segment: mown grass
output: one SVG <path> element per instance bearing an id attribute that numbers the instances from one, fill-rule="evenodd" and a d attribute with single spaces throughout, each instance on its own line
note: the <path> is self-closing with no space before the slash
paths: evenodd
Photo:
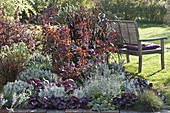
<path id="1" fill-rule="evenodd" d="M 125 65 L 125 69 L 128 73 L 132 73 L 133 75 L 142 77 L 148 80 L 148 82 L 150 82 L 154 84 L 154 88 L 156 88 L 161 91 L 164 92 L 165 96 L 167 93 L 167 98 L 170 93 L 170 26 L 164 25 L 145 24 L 138 24 L 139 30 L 140 38 L 145 39 L 143 38 L 148 38 L 161 37 L 165 36 L 169 39 L 165 40 L 165 69 L 163 70 L 161 70 L 160 54 L 143 55 L 142 73 L 138 73 L 138 57 L 134 56 L 130 56 L 130 63 L 126 63 L 125 61 L 124 67 Z M 153 43 L 159 43 L 159 41 L 157 41 Z M 170 104 L 170 102 L 166 103 L 169 104 Z M 169 98 L 170 100 L 170 95 Z M 125 57 L 124 58 L 125 60 Z"/>

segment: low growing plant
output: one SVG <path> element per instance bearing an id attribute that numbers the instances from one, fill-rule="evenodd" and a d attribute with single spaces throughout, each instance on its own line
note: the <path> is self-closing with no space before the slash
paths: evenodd
<path id="1" fill-rule="evenodd" d="M 104 96 L 101 92 L 94 92 L 91 96 L 92 100 L 88 103 L 88 105 L 92 110 L 97 111 L 103 111 L 112 110 L 116 108 L 114 107 L 116 106 L 112 105 L 112 97 L 113 99 L 112 95 L 105 94 Z"/>
<path id="2" fill-rule="evenodd" d="M 4 98 L 8 100 L 8 102 L 6 104 L 7 107 L 11 107 L 11 104 L 13 107 L 15 103 L 16 105 L 16 101 L 19 101 L 19 104 L 18 102 L 16 107 L 22 107 L 26 106 L 27 102 L 28 102 L 28 97 L 31 96 L 34 89 L 35 88 L 31 85 L 25 82 L 19 80 L 18 82 L 17 80 L 14 82 L 9 82 L 4 86 L 4 90 L 3 95 L 4 93 Z M 13 100 L 17 98 L 15 98 L 12 96 L 18 97 L 18 100 Z M 20 96 L 22 95 L 23 97 Z M 26 97 L 27 99 L 25 99 Z"/>
<path id="3" fill-rule="evenodd" d="M 17 77 L 18 80 L 23 80 L 24 81 L 33 79 L 37 79 L 44 80 L 45 79 L 51 81 L 57 81 L 58 80 L 57 75 L 53 73 L 49 70 L 44 70 L 36 68 L 30 68 L 26 69 L 26 70 L 19 73 Z"/>
<path id="4" fill-rule="evenodd" d="M 132 108 L 135 103 L 138 99 L 136 95 L 132 93 L 124 93 L 126 92 L 119 94 L 114 97 L 112 103 L 117 109 L 127 109 L 125 108 L 129 109 L 127 108 Z"/>
<path id="5" fill-rule="evenodd" d="M 84 89 L 87 95 L 87 96 L 91 96 L 92 93 L 96 92 L 100 92 L 104 95 L 106 94 L 110 95 L 114 95 L 113 96 L 118 94 L 119 93 L 120 93 L 121 82 L 119 80 L 116 76 L 110 76 L 110 77 L 95 75 L 97 76 L 93 76 L 91 77 L 86 81 L 84 83 Z"/>
<path id="6" fill-rule="evenodd" d="M 9 101 L 6 99 L 5 99 L 3 94 L 0 94 L 0 110 L 2 107 L 3 106 Z"/>
<path id="7" fill-rule="evenodd" d="M 9 112 L 10 113 L 14 112 L 14 109 L 19 106 L 22 107 L 24 106 L 24 108 L 27 104 L 28 98 L 29 98 L 27 94 L 25 93 L 16 94 L 15 91 L 12 96 L 12 105 L 11 103 L 10 107 L 6 107 L 6 108 Z M 24 105 L 23 106 L 23 104 L 24 104 Z"/>
<path id="8" fill-rule="evenodd" d="M 38 108 L 53 109 L 63 110 L 68 109 L 85 109 L 90 108 L 87 105 L 90 100 L 90 99 L 86 97 L 78 98 L 77 98 L 73 96 L 71 97 L 49 97 L 37 98 L 31 97 L 29 100 L 28 108 Z"/>
<path id="9" fill-rule="evenodd" d="M 47 81 L 43 81 L 33 80 L 36 81 L 31 83 L 34 83 L 34 86 L 37 93 L 37 95 L 34 95 L 29 98 L 28 108 L 37 108 L 37 107 L 41 108 L 54 109 L 52 108 L 59 109 L 66 109 L 83 108 L 88 108 L 88 106 L 87 105 L 90 100 L 91 99 L 83 95 L 80 96 L 80 94 L 83 94 L 81 89 L 74 89 L 76 88 L 73 82 L 75 81 L 71 80 L 67 80 L 59 82 L 50 82 L 46 80 Z"/>
<path id="10" fill-rule="evenodd" d="M 49 83 L 48 85 L 45 85 L 43 89 L 39 91 L 41 92 L 38 93 L 38 95 L 40 98 L 49 97 L 65 97 L 66 92 L 65 94 L 65 88 L 62 86 L 58 87 L 57 85 L 53 83 Z"/>
<path id="11" fill-rule="evenodd" d="M 120 93 L 121 87 L 121 82 L 122 82 L 118 74 L 112 72 L 112 70 L 108 67 L 107 63 L 104 62 L 104 63 L 97 65 L 96 68 L 95 68 L 91 70 L 89 78 L 84 82 L 84 89 L 87 95 L 89 96 L 94 92 L 101 92 L 104 96 L 105 94 L 114 95 L 118 95 L 116 94 Z"/>
<path id="12" fill-rule="evenodd" d="M 148 84 L 146 79 L 140 78 L 141 77 L 134 78 L 133 76 L 129 75 L 128 74 L 125 78 L 125 80 L 123 82 L 123 90 L 126 92 L 137 94 L 138 93 L 143 92 L 149 89 L 152 89 L 153 88 L 153 84 L 151 83 Z"/>
<path id="13" fill-rule="evenodd" d="M 110 73 L 112 72 L 107 65 L 108 64 L 103 63 L 99 65 L 98 65 L 96 69 L 92 70 L 90 74 L 91 74 L 85 82 L 84 80 L 83 89 L 85 93 L 88 97 L 92 97 L 92 101 L 89 104 L 89 105 L 93 110 L 97 110 L 97 111 L 113 109 L 115 108 L 112 104 L 112 100 L 114 96 L 115 96 L 121 92 L 121 79 L 114 73 Z"/>
<path id="14" fill-rule="evenodd" d="M 163 104 L 162 100 L 155 94 L 156 93 L 150 90 L 147 90 L 147 91 L 139 93 L 138 98 L 138 99 L 134 105 L 135 110 L 142 112 L 153 112 L 158 110 L 161 109 L 161 108 Z"/>

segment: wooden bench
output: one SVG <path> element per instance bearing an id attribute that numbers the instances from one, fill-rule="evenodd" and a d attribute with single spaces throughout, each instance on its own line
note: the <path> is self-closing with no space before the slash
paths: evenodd
<path id="1" fill-rule="evenodd" d="M 120 53 L 122 54 L 126 54 L 127 63 L 128 62 L 130 62 L 129 55 L 134 55 L 139 57 L 139 61 L 138 72 L 140 73 L 142 70 L 142 55 L 150 54 L 154 54 L 157 53 L 161 55 L 161 69 L 163 69 L 165 68 L 164 63 L 164 39 L 168 39 L 165 37 L 154 38 L 146 39 L 140 39 L 139 34 L 138 27 L 136 22 L 131 20 L 111 20 L 109 21 L 111 29 L 117 30 L 116 31 L 119 36 L 118 37 L 118 41 L 117 41 Z M 158 41 L 156 40 L 160 40 L 160 45 L 153 44 L 149 44 L 145 42 Z"/>

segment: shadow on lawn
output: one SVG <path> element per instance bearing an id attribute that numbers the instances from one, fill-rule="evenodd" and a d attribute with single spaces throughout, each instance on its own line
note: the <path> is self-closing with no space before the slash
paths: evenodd
<path id="1" fill-rule="evenodd" d="M 160 70 L 158 70 L 155 72 L 151 74 L 147 75 L 147 77 L 150 77 L 160 72 L 161 70 L 162 72 L 161 68 Z"/>
<path id="2" fill-rule="evenodd" d="M 153 76 L 163 70 L 157 70 L 157 71 L 150 74 L 144 77 L 145 76 L 139 75 L 142 73 L 135 72 L 137 73 L 132 73 L 127 71 L 126 74 L 129 75 L 133 76 L 134 77 L 138 77 L 142 78 L 149 77 Z"/>

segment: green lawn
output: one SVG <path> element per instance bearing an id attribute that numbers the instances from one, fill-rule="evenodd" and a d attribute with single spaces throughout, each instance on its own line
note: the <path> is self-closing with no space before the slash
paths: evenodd
<path id="1" fill-rule="evenodd" d="M 169 92 L 170 94 L 170 26 L 163 25 L 145 24 L 139 24 L 139 33 L 141 38 L 150 38 L 166 36 L 169 38 L 165 41 L 165 49 L 166 47 L 165 54 L 165 69 L 163 70 L 161 70 L 160 61 L 160 54 L 144 55 L 143 56 L 142 72 L 140 73 L 138 73 L 138 57 L 134 56 L 130 56 L 130 63 L 126 63 L 126 61 L 124 65 L 126 71 L 133 74 L 137 76 L 140 76 L 147 79 L 148 81 L 154 83 L 154 87 L 159 89 L 160 90 L 164 92 Z M 154 43 L 159 43 L 158 41 Z M 126 58 L 124 57 L 123 57 L 124 59 Z"/>

